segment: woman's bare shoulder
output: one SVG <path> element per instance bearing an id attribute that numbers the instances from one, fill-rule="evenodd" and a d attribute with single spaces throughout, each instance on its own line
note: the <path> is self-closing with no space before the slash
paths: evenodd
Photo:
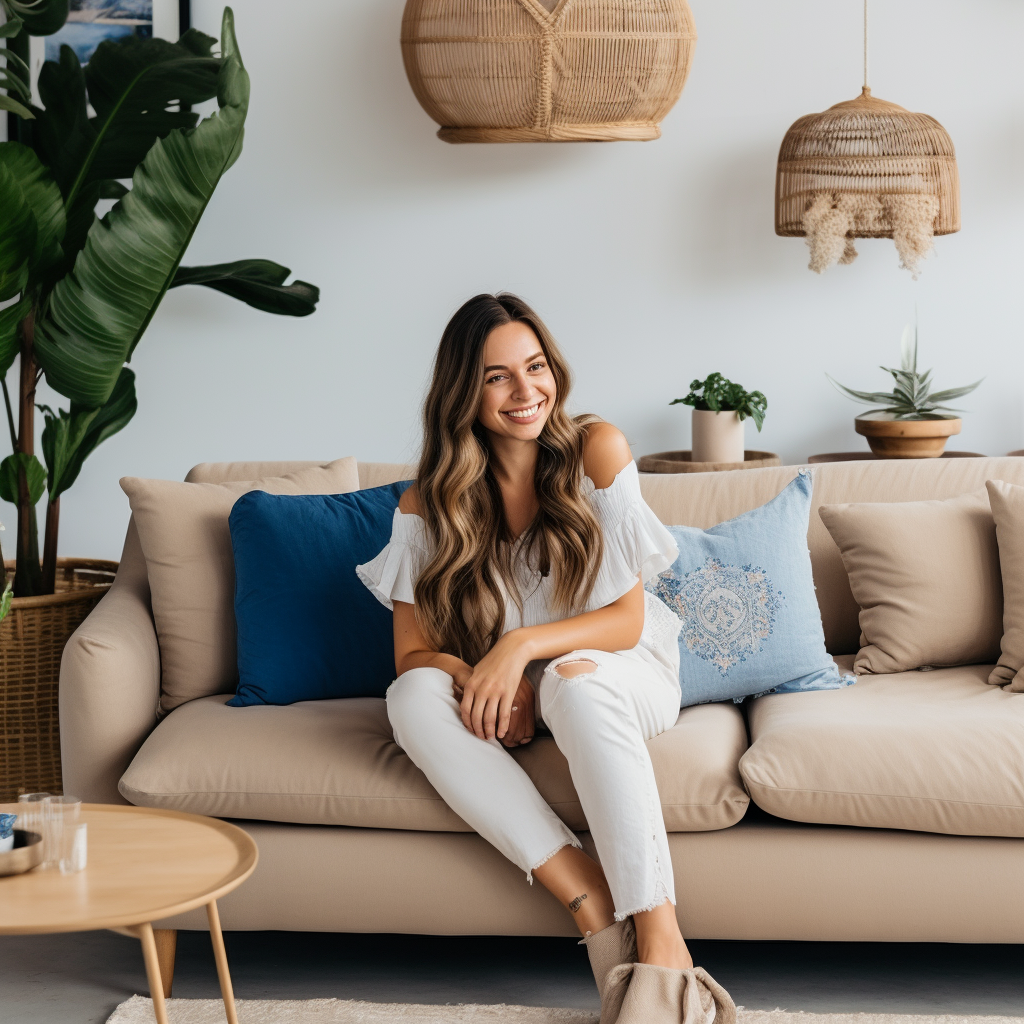
<path id="1" fill-rule="evenodd" d="M 583 454 L 584 472 L 593 482 L 597 490 L 610 486 L 619 472 L 633 461 L 631 449 L 623 433 L 616 426 L 604 421 L 597 421 L 587 425 L 587 436 Z"/>
<path id="2" fill-rule="evenodd" d="M 415 482 L 403 492 L 400 498 L 398 508 L 404 514 L 414 514 L 422 517 L 422 507 L 419 496 L 418 490 L 418 486 Z"/>

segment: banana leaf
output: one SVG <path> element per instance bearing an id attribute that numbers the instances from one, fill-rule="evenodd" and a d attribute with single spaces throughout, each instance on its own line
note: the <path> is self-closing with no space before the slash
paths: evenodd
<path id="1" fill-rule="evenodd" d="M 11 299 L 27 286 L 30 262 L 36 249 L 38 231 L 34 217 L 17 179 L 4 163 L 0 161 L 0 302 Z"/>
<path id="2" fill-rule="evenodd" d="M 31 312 L 32 304 L 30 298 L 24 297 L 19 301 L 0 310 L 0 380 L 4 379 L 19 352 L 20 345 L 17 331 L 19 323 Z"/>
<path id="3" fill-rule="evenodd" d="M 26 105 L 31 99 L 31 91 L 28 84 L 29 70 L 28 66 L 14 50 L 5 46 L 0 52 L 0 60 L 7 61 L 8 67 L 0 67 L 0 88 L 7 90 L 7 95 L 0 95 L 0 109 L 12 112 L 23 118 L 31 119 L 35 116 Z M 20 32 L 22 24 L 19 18 L 15 17 L 0 25 L 0 39 L 10 39 Z"/>
<path id="4" fill-rule="evenodd" d="M 33 145 L 42 160 L 52 171 L 65 198 L 95 139 L 96 133 L 95 125 L 89 116 L 84 72 L 71 47 L 61 46 L 58 61 L 45 61 L 40 70 L 37 87 L 43 107 L 33 109 L 37 119 L 33 127 Z"/>
<path id="5" fill-rule="evenodd" d="M 19 453 L 15 453 L 6 457 L 0 464 L 0 499 L 17 505 L 19 490 L 19 468 L 24 467 L 28 484 L 31 504 L 35 505 L 41 498 L 45 492 L 47 477 L 46 470 L 35 456 Z"/>
<path id="6" fill-rule="evenodd" d="M 69 0 L 5 0 L 5 6 L 20 20 L 28 35 L 41 36 L 53 35 L 65 24 L 69 11 Z"/>
<path id="7" fill-rule="evenodd" d="M 30 276 L 41 273 L 61 259 L 60 243 L 65 231 L 64 207 L 60 192 L 49 171 L 30 148 L 17 142 L 0 143 L 0 164 L 13 176 L 21 193 L 21 200 L 30 211 L 36 225 L 35 240 L 28 267 Z"/>
<path id="8" fill-rule="evenodd" d="M 72 202 L 84 182 L 108 178 L 130 178 L 155 141 L 176 129 L 194 127 L 199 116 L 185 108 L 191 104 L 209 100 L 216 95 L 220 59 L 211 56 L 214 39 L 194 31 L 184 45 L 156 38 L 141 40 L 134 37 L 101 43 L 85 68 L 85 82 L 89 100 L 97 115 L 92 120 L 96 133 L 95 140 L 79 168 L 68 196 Z M 167 109 L 174 104 L 180 109 Z"/>
<path id="9" fill-rule="evenodd" d="M 46 483 L 50 502 L 54 501 L 76 481 L 85 460 L 97 446 L 127 425 L 137 410 L 134 373 L 125 366 L 121 371 L 112 393 L 106 404 L 100 409 L 81 409 L 72 404 L 70 412 L 60 409 L 56 413 L 47 406 L 40 406 L 45 424 L 42 436 L 42 448 L 47 467 Z"/>
<path id="10" fill-rule="evenodd" d="M 50 386 L 84 409 L 98 409 L 109 401 L 125 361 L 129 359 L 174 278 L 183 255 L 222 175 L 230 168 L 241 152 L 250 85 L 238 51 L 230 7 L 224 12 L 222 40 L 223 59 L 218 74 L 218 111 L 190 131 L 175 131 L 156 142 L 134 174 L 132 188 L 101 221 L 94 222 L 74 266 L 74 272 L 58 282 L 50 294 L 47 311 L 36 327 L 36 355 Z"/>
<path id="11" fill-rule="evenodd" d="M 249 259 L 226 264 L 178 268 L 170 287 L 177 287 L 188 284 L 200 284 L 222 292 L 263 311 L 281 315 L 306 316 L 314 312 L 319 298 L 319 289 L 314 285 L 298 280 L 289 285 L 283 284 L 292 271 L 269 260 Z"/>

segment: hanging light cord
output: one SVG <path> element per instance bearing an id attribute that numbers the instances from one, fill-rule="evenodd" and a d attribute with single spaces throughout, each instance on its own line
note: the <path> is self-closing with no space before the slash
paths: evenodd
<path id="1" fill-rule="evenodd" d="M 868 0 L 864 0 L 863 11 L 864 37 L 864 80 L 863 85 L 865 90 L 869 89 L 868 82 Z"/>

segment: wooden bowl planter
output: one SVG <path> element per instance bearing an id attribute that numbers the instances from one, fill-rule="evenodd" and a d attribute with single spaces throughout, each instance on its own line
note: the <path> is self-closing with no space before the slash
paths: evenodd
<path id="1" fill-rule="evenodd" d="M 936 458 L 942 455 L 949 436 L 961 433 L 962 419 L 924 420 L 894 420 L 865 417 L 855 419 L 855 432 L 866 437 L 872 452 L 879 457 L 893 459 Z"/>
<path id="2" fill-rule="evenodd" d="M 478 0 L 407 0 L 402 25 L 402 53 L 409 82 L 422 107 L 441 127 L 437 136 L 449 143 L 650 140 L 660 137 L 660 122 L 680 97 L 689 70 L 696 34 L 688 0 Z"/>
<path id="3" fill-rule="evenodd" d="M 76 559 L 58 559 L 57 594 L 13 599 L 9 614 L 0 624 L 0 802 L 14 801 L 21 792 L 62 793 L 58 707 L 58 689 L 61 658 L 68 639 L 109 589 L 119 563 L 111 561 Z"/>

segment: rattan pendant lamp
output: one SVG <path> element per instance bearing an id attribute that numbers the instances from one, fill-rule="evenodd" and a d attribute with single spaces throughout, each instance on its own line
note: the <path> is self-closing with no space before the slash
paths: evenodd
<path id="1" fill-rule="evenodd" d="M 775 228 L 777 235 L 806 237 L 811 253 L 809 268 L 820 273 L 836 262 L 849 264 L 857 257 L 854 238 L 893 238 L 903 266 L 916 278 L 921 260 L 931 251 L 933 236 L 954 233 L 960 229 L 959 180 L 952 138 L 934 118 L 873 97 L 868 84 L 868 4 L 864 1 L 864 87 L 859 97 L 797 120 L 786 133 L 779 154 L 776 185 Z"/>
<path id="2" fill-rule="evenodd" d="M 449 143 L 537 142 L 647 140 L 660 138 L 660 122 L 680 96 L 689 70 L 696 35 L 688 0 L 407 0 L 402 23 L 402 53 L 409 82 L 422 107 L 441 126 L 437 136 Z"/>

